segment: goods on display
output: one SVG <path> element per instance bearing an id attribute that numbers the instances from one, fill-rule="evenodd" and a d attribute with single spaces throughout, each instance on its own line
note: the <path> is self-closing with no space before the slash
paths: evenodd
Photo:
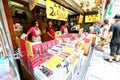
<path id="1" fill-rule="evenodd" d="M 26 46 L 30 46 L 25 49 L 28 50 L 26 54 L 28 58 L 28 62 L 29 66 L 31 69 L 34 75 L 37 80 L 69 80 L 77 78 L 78 75 L 77 74 L 80 70 L 81 65 L 82 57 L 83 54 L 88 55 L 89 51 L 90 43 L 91 43 L 91 39 L 90 35 L 84 32 L 84 33 L 80 34 L 82 35 L 76 34 L 64 34 L 60 37 L 54 40 L 49 41 L 42 43 L 37 42 L 33 43 L 30 43 L 30 45 L 27 44 Z M 25 42 L 24 44 L 28 43 L 29 42 Z M 86 47 L 88 46 L 88 48 Z M 87 53 L 86 51 L 87 49 Z M 30 52 L 31 50 L 31 54 Z M 86 45 L 87 43 L 87 46 Z"/>

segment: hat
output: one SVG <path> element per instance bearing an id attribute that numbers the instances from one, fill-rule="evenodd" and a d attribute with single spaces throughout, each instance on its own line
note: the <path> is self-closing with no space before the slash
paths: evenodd
<path id="1" fill-rule="evenodd" d="M 120 14 L 116 14 L 114 17 L 114 19 L 120 19 Z"/>

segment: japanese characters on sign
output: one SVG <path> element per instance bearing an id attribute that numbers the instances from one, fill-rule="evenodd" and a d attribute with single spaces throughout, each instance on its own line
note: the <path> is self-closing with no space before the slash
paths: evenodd
<path id="1" fill-rule="evenodd" d="M 94 14 L 90 15 L 86 15 L 85 18 L 85 23 L 94 22 L 99 22 L 100 20 L 100 14 Z"/>
<path id="2" fill-rule="evenodd" d="M 60 5 L 56 3 L 51 1 L 52 0 L 46 0 L 46 10 L 47 18 L 60 20 L 67 21 L 68 15 L 68 9 L 67 9 Z"/>

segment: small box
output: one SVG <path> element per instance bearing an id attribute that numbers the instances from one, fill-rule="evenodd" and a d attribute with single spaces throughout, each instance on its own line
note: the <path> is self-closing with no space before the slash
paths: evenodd
<path id="1" fill-rule="evenodd" d="M 21 46 L 20 40 L 17 36 L 16 38 L 16 42 L 19 49 Z"/>
<path id="2" fill-rule="evenodd" d="M 22 35 L 23 31 L 15 31 L 14 34 L 15 32 L 15 36 L 20 37 Z"/>
<path id="3" fill-rule="evenodd" d="M 41 42 L 40 44 L 36 44 L 32 45 L 33 54 L 35 54 L 33 55 L 37 54 L 41 55 L 42 51 L 41 53 Z"/>
<path id="4" fill-rule="evenodd" d="M 25 45 L 27 50 L 28 56 L 33 58 L 34 56 L 33 50 L 32 47 L 32 42 L 28 41 L 26 41 L 26 45 Z"/>
<path id="5" fill-rule="evenodd" d="M 48 53 L 48 49 L 47 42 L 45 42 L 41 44 L 41 54 L 43 55 Z"/>

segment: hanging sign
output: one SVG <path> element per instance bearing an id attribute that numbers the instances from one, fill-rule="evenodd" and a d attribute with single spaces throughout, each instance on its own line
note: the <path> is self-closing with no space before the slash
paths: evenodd
<path id="1" fill-rule="evenodd" d="M 114 5 L 110 4 L 107 14 L 111 15 L 112 14 L 113 6 Z"/>
<path id="2" fill-rule="evenodd" d="M 67 9 L 60 5 L 56 3 L 51 1 L 52 0 L 46 0 L 46 10 L 47 18 L 60 20 L 67 21 L 68 17 L 68 9 Z"/>
<path id="3" fill-rule="evenodd" d="M 83 15 L 80 14 L 79 20 L 78 23 L 82 23 L 83 21 Z"/>
<path id="4" fill-rule="evenodd" d="M 38 2 L 40 0 L 29 0 L 29 4 L 30 10 L 32 10 Z"/>
<path id="5" fill-rule="evenodd" d="M 85 23 L 94 22 L 99 22 L 100 20 L 100 14 L 94 14 L 90 15 L 86 15 L 85 18 Z"/>

